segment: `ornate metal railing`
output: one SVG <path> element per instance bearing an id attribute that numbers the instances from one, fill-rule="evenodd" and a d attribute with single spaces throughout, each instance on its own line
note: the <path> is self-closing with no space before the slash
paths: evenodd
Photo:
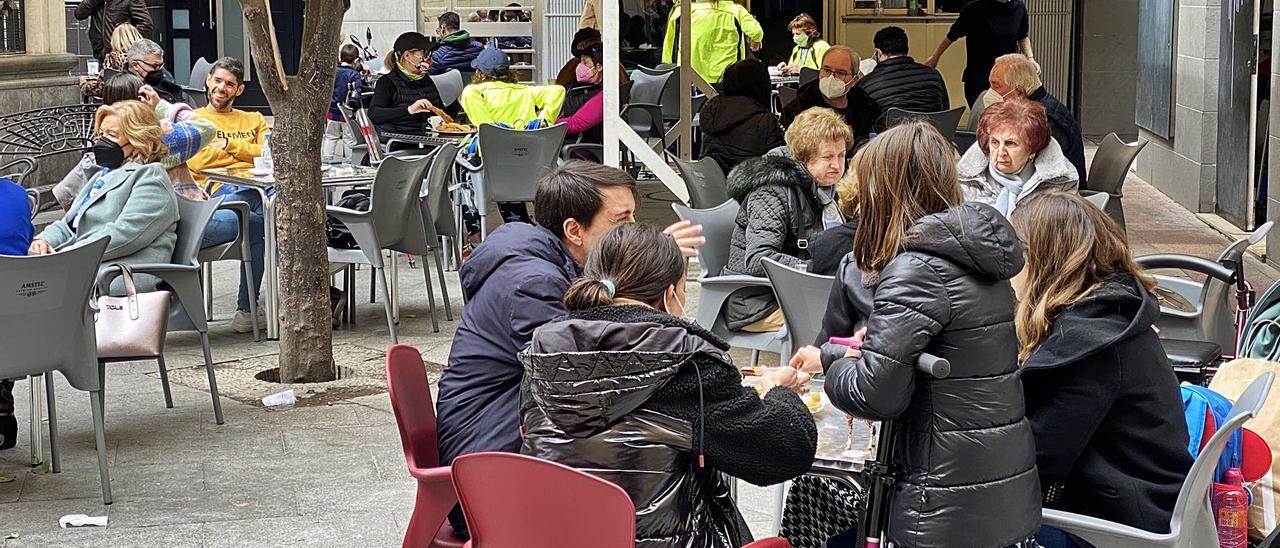
<path id="1" fill-rule="evenodd" d="M 23 156 L 37 159 L 58 154 L 82 151 L 91 148 L 93 140 L 93 121 L 97 105 L 78 104 L 46 108 L 0 116 L 0 160 L 14 156 Z"/>

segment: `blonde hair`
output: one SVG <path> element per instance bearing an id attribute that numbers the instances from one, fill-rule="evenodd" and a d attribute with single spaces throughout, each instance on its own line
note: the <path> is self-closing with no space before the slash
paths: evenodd
<path id="1" fill-rule="evenodd" d="M 818 29 L 815 21 L 811 16 L 806 13 L 801 13 L 794 18 L 788 25 L 788 30 L 799 30 L 815 40 L 821 37 L 821 33 Z"/>
<path id="2" fill-rule="evenodd" d="M 859 181 L 856 174 L 856 170 L 849 169 L 841 179 L 835 184 L 836 198 L 839 209 L 847 218 L 851 218 L 857 215 L 857 201 Z"/>
<path id="3" fill-rule="evenodd" d="M 1013 88 L 1022 90 L 1025 94 L 1030 94 L 1043 86 L 1037 65 L 1023 54 L 1014 53 L 1001 56 L 995 60 L 994 67 L 1003 67 L 1003 80 L 1005 84 Z"/>
<path id="4" fill-rule="evenodd" d="M 1134 276 L 1149 292 L 1156 286 L 1155 279 L 1143 273 L 1133 259 L 1123 231 L 1116 222 L 1101 210 L 1077 194 L 1053 191 L 1037 195 L 1015 209 L 1010 220 L 1022 242 L 1026 259 L 1025 270 L 1026 279 L 1016 313 L 1017 334 L 1019 339 L 1019 360 L 1025 360 L 1047 338 L 1053 323 L 1063 309 L 1089 296 L 1114 275 Z"/>
<path id="5" fill-rule="evenodd" d="M 109 116 L 115 116 L 119 121 L 122 133 L 132 147 L 134 152 L 126 159 L 144 164 L 159 162 L 169 154 L 169 148 L 163 141 L 163 131 L 153 108 L 139 101 L 129 100 L 101 106 L 96 110 L 94 125 L 95 132 L 100 134 L 102 121 Z"/>
<path id="6" fill-rule="evenodd" d="M 964 200 L 957 176 L 955 147 L 933 125 L 925 121 L 916 120 L 903 123 L 884 132 L 864 145 L 854 157 L 852 171 L 858 183 L 857 200 L 859 223 L 854 242 L 854 258 L 860 270 L 871 272 L 881 270 L 907 247 L 907 231 L 922 217 L 954 207 Z"/>
<path id="7" fill-rule="evenodd" d="M 852 130 L 842 116 L 829 108 L 814 107 L 804 111 L 796 117 L 787 130 L 784 137 L 786 144 L 791 150 L 793 157 L 803 165 L 817 155 L 822 144 L 830 142 L 843 142 L 847 151 L 854 143 Z"/>
<path id="8" fill-rule="evenodd" d="M 130 23 L 122 23 L 115 28 L 111 34 L 110 43 L 113 52 L 125 53 L 134 43 L 143 38 L 138 29 Z"/>

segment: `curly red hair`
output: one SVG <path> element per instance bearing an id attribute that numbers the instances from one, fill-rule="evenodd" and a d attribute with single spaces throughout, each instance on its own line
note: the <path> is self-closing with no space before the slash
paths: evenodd
<path id="1" fill-rule="evenodd" d="M 1043 150 L 1050 142 L 1051 134 L 1045 109 L 1039 102 L 1021 99 L 1005 99 L 986 108 L 982 113 L 977 134 L 977 141 L 984 154 L 989 154 L 989 138 L 993 129 L 1012 126 L 1023 136 L 1026 146 L 1036 152 Z"/>

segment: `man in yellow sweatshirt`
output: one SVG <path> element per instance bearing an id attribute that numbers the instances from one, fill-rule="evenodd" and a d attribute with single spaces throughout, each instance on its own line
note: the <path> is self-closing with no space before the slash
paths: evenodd
<path id="1" fill-rule="evenodd" d="M 217 129 L 215 141 L 188 160 L 187 165 L 198 178 L 201 170 L 215 168 L 252 168 L 256 157 L 260 156 L 270 130 L 262 114 L 235 109 L 234 102 L 244 91 L 243 79 L 244 69 L 241 61 L 225 56 L 213 64 L 207 80 L 208 105 L 196 110 L 196 117 L 210 120 Z M 257 190 L 214 184 L 208 189 L 211 196 L 226 196 L 224 202 L 245 201 L 250 207 L 249 234 L 253 288 L 251 293 L 245 274 L 241 272 L 237 311 L 231 322 L 232 329 L 241 334 L 252 330 L 251 297 L 256 302 L 264 272 L 264 246 L 263 205 Z M 206 230 L 201 248 L 233 241 L 239 233 L 239 219 L 231 210 L 219 210 L 212 218 Z M 260 305 L 257 309 L 260 324 L 265 321 Z"/>

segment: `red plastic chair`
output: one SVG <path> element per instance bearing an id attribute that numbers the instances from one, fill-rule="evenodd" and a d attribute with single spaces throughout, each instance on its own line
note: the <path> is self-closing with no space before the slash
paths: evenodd
<path id="1" fill-rule="evenodd" d="M 743 547 L 744 548 L 792 548 L 792 546 L 787 539 L 780 537 L 772 537 L 753 542 Z"/>
<path id="2" fill-rule="evenodd" d="M 385 360 L 389 394 L 410 474 L 419 482 L 414 509 L 403 543 L 404 548 L 463 548 L 464 541 L 456 537 L 451 526 L 445 521 L 448 513 L 457 501 L 449 466 L 440 466 L 435 413 L 424 363 L 417 349 L 406 345 L 392 345 L 387 351 Z"/>
<path id="3" fill-rule="evenodd" d="M 460 456 L 453 461 L 453 478 L 471 536 L 468 546 L 475 548 L 635 548 L 635 510 L 630 497 L 621 487 L 597 477 L 553 462 L 516 454 L 488 452 Z"/>

